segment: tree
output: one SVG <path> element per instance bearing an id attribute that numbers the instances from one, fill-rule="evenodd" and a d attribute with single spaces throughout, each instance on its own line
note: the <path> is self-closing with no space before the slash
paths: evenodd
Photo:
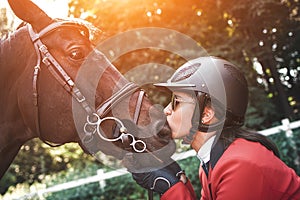
<path id="1" fill-rule="evenodd" d="M 299 65 L 300 61 L 298 52 L 299 40 L 299 18 L 297 1 L 258 0 L 254 1 L 247 0 L 242 2 L 237 0 L 218 0 L 214 1 L 206 0 L 188 0 L 184 1 L 174 0 L 165 2 L 154 0 L 141 2 L 136 0 L 116 1 L 118 0 L 104 1 L 96 0 L 87 2 L 82 0 L 70 1 L 70 14 L 76 17 L 84 17 L 102 30 L 104 39 L 127 30 L 143 27 L 162 27 L 175 30 L 189 36 L 199 43 L 209 54 L 224 57 L 234 62 L 241 67 L 247 77 L 251 89 L 250 100 L 249 125 L 254 128 L 262 128 L 271 126 L 275 122 L 287 117 L 294 119 L 299 117 L 299 104 L 300 98 L 297 89 L 299 85 Z M 171 53 L 147 50 L 127 53 L 113 63 L 124 73 L 136 65 L 150 61 L 168 65 L 176 68 L 184 61 Z M 253 68 L 254 62 L 258 62 L 264 68 L 261 75 Z M 257 125 L 253 123 L 252 119 L 257 119 L 258 115 Z M 262 95 L 257 103 L 258 95 Z M 174 61 L 170 65 L 170 60 Z"/>

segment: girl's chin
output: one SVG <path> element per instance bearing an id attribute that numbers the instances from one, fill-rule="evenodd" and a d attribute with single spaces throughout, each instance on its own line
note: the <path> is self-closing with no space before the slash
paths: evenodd
<path id="1" fill-rule="evenodd" d="M 183 137 L 179 137 L 181 136 L 176 132 L 172 132 L 172 138 L 175 139 L 181 139 Z"/>

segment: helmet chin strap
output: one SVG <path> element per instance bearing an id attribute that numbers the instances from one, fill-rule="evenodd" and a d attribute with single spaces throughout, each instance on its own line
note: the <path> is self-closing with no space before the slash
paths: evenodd
<path id="1" fill-rule="evenodd" d="M 200 116 L 202 116 L 204 111 L 205 106 L 209 97 L 208 96 L 207 94 L 198 92 L 197 97 L 199 100 L 199 104 L 196 104 L 191 121 L 192 125 L 188 136 L 186 136 L 185 140 L 182 142 L 185 144 L 190 144 L 190 143 L 193 139 L 194 134 L 198 131 L 205 132 L 211 132 L 223 129 L 226 117 L 224 114 L 223 118 L 215 123 L 207 125 L 208 124 L 203 124 Z"/>
<path id="2" fill-rule="evenodd" d="M 221 130 L 224 126 L 225 118 L 213 124 L 208 125 L 202 124 L 201 121 L 198 127 L 198 130 L 202 132 L 210 132 L 218 130 Z"/>

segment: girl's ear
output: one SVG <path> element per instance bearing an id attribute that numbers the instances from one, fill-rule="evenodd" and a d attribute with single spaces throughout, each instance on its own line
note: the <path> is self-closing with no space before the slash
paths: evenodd
<path id="1" fill-rule="evenodd" d="M 203 124 L 210 124 L 215 117 L 215 112 L 213 108 L 209 107 L 206 106 L 204 109 L 201 121 Z"/>

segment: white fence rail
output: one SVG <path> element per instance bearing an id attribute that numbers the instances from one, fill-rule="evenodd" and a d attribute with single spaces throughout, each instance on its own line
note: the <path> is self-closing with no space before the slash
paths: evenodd
<path id="1" fill-rule="evenodd" d="M 77 187 L 86 184 L 94 183 L 95 182 L 99 182 L 99 183 L 102 188 L 105 184 L 105 180 L 124 175 L 130 173 L 124 168 L 116 170 L 104 173 L 102 169 L 98 170 L 96 175 L 76 180 L 61 184 L 56 185 L 48 188 L 35 191 L 33 191 L 30 193 L 26 195 L 16 198 L 17 199 L 29 199 L 37 195 L 40 199 L 44 199 L 43 195 L 47 193 L 51 193 L 69 189 Z M 282 119 L 282 125 L 268 129 L 260 131 L 258 132 L 264 135 L 270 135 L 278 133 L 282 131 L 284 131 L 288 137 L 290 137 L 292 133 L 292 129 L 296 129 L 296 128 L 300 127 L 300 120 L 290 123 L 288 119 L 284 119 L 283 121 Z M 175 160 L 182 160 L 190 157 L 195 155 L 196 154 L 194 150 L 190 150 L 182 153 L 174 154 L 172 158 Z"/>

